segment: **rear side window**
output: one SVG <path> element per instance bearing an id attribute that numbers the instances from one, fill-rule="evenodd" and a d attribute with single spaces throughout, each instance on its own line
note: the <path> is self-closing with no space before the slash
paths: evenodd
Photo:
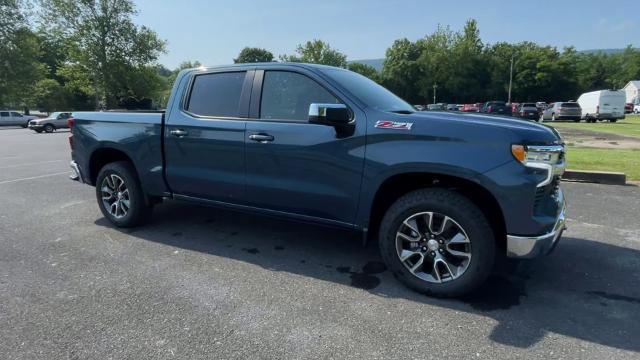
<path id="1" fill-rule="evenodd" d="M 313 103 L 340 103 L 340 101 L 316 82 L 304 75 L 292 72 L 282 71 L 266 71 L 264 76 L 261 103 L 260 112 L 260 118 L 265 119 L 297 120 L 308 121 L 309 104 Z"/>
<path id="2" fill-rule="evenodd" d="M 0 112 L 0 116 L 3 117 L 9 117 L 9 112 Z"/>
<path id="3" fill-rule="evenodd" d="M 245 72 L 229 72 L 227 73 L 218 73 L 197 75 L 194 79 L 189 99 L 186 110 L 196 115 L 218 117 L 239 117 L 239 105 L 245 76 Z"/>

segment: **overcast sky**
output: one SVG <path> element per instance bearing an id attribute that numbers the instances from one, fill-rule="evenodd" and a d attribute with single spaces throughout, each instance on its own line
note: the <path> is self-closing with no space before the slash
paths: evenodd
<path id="1" fill-rule="evenodd" d="M 537 1 L 533 2 L 456 0 L 443 1 L 411 0 L 404 1 L 294 0 L 249 1 L 241 0 L 225 1 L 189 0 L 135 0 L 139 14 L 136 21 L 153 29 L 168 42 L 168 52 L 160 58 L 160 63 L 172 69 L 184 60 L 198 60 L 207 65 L 228 64 L 246 45 L 266 48 L 276 55 L 293 53 L 297 44 L 313 39 L 324 40 L 347 55 L 349 60 L 381 58 L 395 39 L 404 37 L 415 40 L 434 31 L 438 24 L 450 25 L 454 31 L 461 29 L 467 19 L 473 18 L 478 21 L 481 37 L 485 43 L 531 41 L 541 44 L 561 47 L 572 45 L 579 50 L 625 47 L 628 43 L 640 48 L 640 21 L 638 0 Z"/>

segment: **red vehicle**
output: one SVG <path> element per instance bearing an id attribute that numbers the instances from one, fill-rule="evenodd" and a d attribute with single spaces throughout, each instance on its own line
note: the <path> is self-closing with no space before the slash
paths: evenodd
<path id="1" fill-rule="evenodd" d="M 631 103 L 626 103 L 625 106 L 625 111 L 624 109 L 625 114 L 630 113 L 632 113 L 634 110 L 634 105 Z"/>
<path id="2" fill-rule="evenodd" d="M 460 110 L 462 112 L 478 112 L 479 108 L 478 104 L 464 104 Z"/>

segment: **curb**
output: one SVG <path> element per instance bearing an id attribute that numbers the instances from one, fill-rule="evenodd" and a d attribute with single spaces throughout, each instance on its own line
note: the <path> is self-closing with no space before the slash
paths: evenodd
<path id="1" fill-rule="evenodd" d="M 617 185 L 626 185 L 626 177 L 625 173 L 617 172 L 590 171 L 574 170 L 566 170 L 562 176 L 562 180 L 569 180 L 589 182 L 604 184 Z"/>

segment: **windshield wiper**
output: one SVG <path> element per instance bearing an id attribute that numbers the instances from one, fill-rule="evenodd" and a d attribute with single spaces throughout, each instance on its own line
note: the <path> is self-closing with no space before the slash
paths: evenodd
<path id="1" fill-rule="evenodd" d="M 389 112 L 400 114 L 413 114 L 414 112 L 415 111 L 405 110 L 390 110 Z"/>

